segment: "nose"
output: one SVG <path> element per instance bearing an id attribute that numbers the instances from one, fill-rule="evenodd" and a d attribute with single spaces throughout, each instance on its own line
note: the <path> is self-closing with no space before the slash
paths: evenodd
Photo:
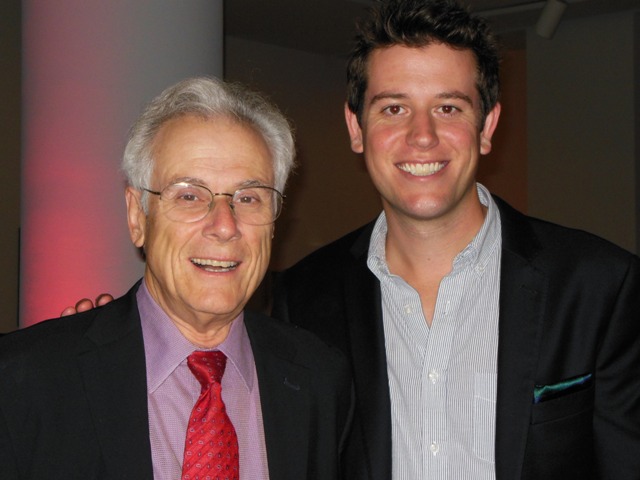
<path id="1" fill-rule="evenodd" d="M 409 126 L 409 130 L 407 136 L 407 143 L 412 146 L 423 149 L 430 148 L 438 144 L 438 138 L 436 130 L 435 121 L 428 113 L 417 112 L 412 117 Z"/>
<path id="2" fill-rule="evenodd" d="M 227 241 L 239 237 L 240 233 L 237 222 L 230 203 L 232 196 L 225 194 L 219 194 L 214 197 L 209 211 L 203 220 L 205 224 L 203 231 L 203 236 L 215 237 L 223 241 Z"/>

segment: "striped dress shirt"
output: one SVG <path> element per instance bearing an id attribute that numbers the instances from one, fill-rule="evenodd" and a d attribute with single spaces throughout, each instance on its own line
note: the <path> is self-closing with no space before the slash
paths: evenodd
<path id="1" fill-rule="evenodd" d="M 368 266 L 381 283 L 383 319 L 391 405 L 392 431 L 392 464 L 393 480 L 495 480 L 494 458 L 497 373 L 498 317 L 501 246 L 501 229 L 498 209 L 487 190 L 479 183 L 477 187 L 480 200 L 488 209 L 483 225 L 471 243 L 454 259 L 451 271 L 441 280 L 431 327 L 426 322 L 418 293 L 401 278 L 389 272 L 385 252 L 387 226 L 384 212 L 377 220 L 369 245 Z"/>

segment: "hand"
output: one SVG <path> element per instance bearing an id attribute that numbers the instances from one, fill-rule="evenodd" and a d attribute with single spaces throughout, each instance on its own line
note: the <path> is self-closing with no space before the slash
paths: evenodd
<path id="1" fill-rule="evenodd" d="M 66 308 L 62 311 L 60 316 L 62 317 L 90 310 L 90 309 L 94 308 L 94 303 L 89 299 L 85 298 L 78 301 L 74 306 L 70 306 Z M 103 293 L 98 296 L 95 301 L 95 305 L 96 307 L 105 305 L 113 300 L 113 296 L 107 293 Z"/>

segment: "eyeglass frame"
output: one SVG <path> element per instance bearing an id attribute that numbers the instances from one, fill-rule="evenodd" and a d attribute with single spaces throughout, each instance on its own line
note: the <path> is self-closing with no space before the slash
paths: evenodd
<path id="1" fill-rule="evenodd" d="M 265 185 L 252 185 L 239 188 L 233 193 L 221 192 L 214 192 L 206 186 L 200 184 L 183 181 L 178 181 L 167 185 L 160 191 L 151 190 L 145 187 L 139 187 L 140 190 L 157 196 L 162 200 L 162 193 L 169 187 L 177 185 L 189 185 L 207 190 L 211 196 L 211 200 L 208 206 L 206 213 L 201 217 L 196 220 L 180 223 L 194 223 L 199 221 L 206 217 L 210 212 L 214 204 L 215 196 L 226 196 L 230 198 L 228 204 L 236 220 L 247 225 L 261 226 L 273 224 L 280 216 L 286 195 L 273 187 Z M 277 194 L 280 200 L 280 206 L 275 216 L 270 222 L 262 224 L 257 224 L 247 223 L 238 218 L 235 212 L 235 204 L 233 203 L 233 199 L 238 192 L 239 192 L 254 188 L 259 188 L 273 191 Z"/>

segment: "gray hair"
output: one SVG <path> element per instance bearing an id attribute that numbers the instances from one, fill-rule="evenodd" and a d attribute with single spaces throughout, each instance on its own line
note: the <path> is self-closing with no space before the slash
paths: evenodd
<path id="1" fill-rule="evenodd" d="M 292 130 L 290 124 L 277 107 L 260 95 L 238 84 L 226 83 L 216 78 L 196 77 L 183 80 L 168 88 L 150 102 L 130 130 L 129 138 L 123 155 L 122 168 L 129 184 L 135 188 L 149 188 L 154 165 L 152 153 L 153 140 L 164 123 L 174 118 L 185 115 L 194 115 L 207 119 L 218 117 L 230 118 L 254 128 L 262 137 L 267 145 L 272 156 L 275 183 L 274 187 L 282 192 L 294 164 L 295 150 Z"/>

